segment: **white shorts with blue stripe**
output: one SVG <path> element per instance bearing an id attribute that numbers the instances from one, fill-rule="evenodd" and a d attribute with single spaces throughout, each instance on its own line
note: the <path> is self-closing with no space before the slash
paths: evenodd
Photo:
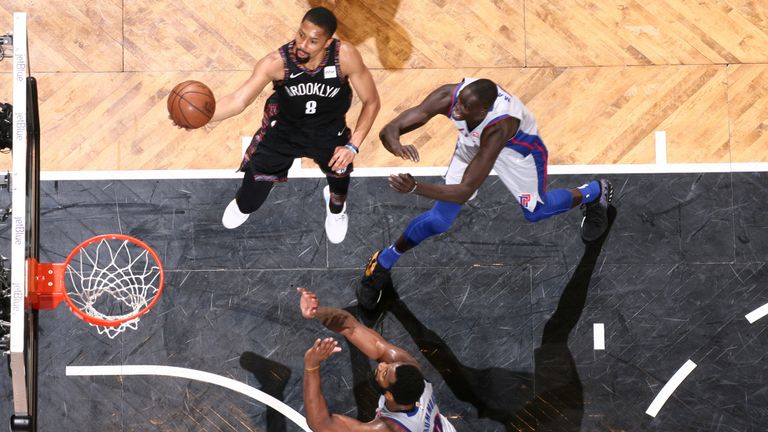
<path id="1" fill-rule="evenodd" d="M 532 154 L 523 156 L 515 150 L 505 147 L 499 155 L 494 165 L 493 169 L 521 206 L 532 213 L 537 204 L 542 201 L 539 191 L 544 189 L 539 180 L 536 163 Z M 467 166 L 478 152 L 478 147 L 458 145 L 452 158 L 445 176 L 446 185 L 460 184 Z M 469 199 L 474 199 L 477 192 Z"/>

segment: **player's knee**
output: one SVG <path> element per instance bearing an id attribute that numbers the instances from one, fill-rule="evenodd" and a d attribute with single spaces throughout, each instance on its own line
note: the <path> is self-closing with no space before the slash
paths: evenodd
<path id="1" fill-rule="evenodd" d="M 433 209 L 424 214 L 424 216 L 413 228 L 414 239 L 422 240 L 425 238 L 444 233 L 449 229 L 453 221 L 445 218 Z"/>
<path id="2" fill-rule="evenodd" d="M 404 234 L 407 240 L 413 245 L 417 245 L 427 238 L 444 233 L 449 230 L 454 219 L 445 217 L 433 209 L 424 213 L 416 218 L 407 226 Z"/>
<path id="3" fill-rule="evenodd" d="M 438 201 L 428 213 L 431 226 L 436 234 L 444 233 L 449 230 L 457 216 L 462 206 L 456 203 Z"/>
<path id="4" fill-rule="evenodd" d="M 433 235 L 441 234 L 447 232 L 450 228 L 454 219 L 445 217 L 432 210 L 429 212 L 432 213 L 428 219 L 429 227 Z"/>
<path id="5" fill-rule="evenodd" d="M 546 218 L 546 216 L 542 206 L 537 206 L 535 210 L 532 212 L 524 208 L 523 209 L 523 213 L 526 220 L 533 223 L 537 222 Z"/>

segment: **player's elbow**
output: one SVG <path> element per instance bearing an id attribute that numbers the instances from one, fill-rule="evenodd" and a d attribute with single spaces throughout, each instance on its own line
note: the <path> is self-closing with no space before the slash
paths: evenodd
<path id="1" fill-rule="evenodd" d="M 307 424 L 312 432 L 331 432 L 337 430 L 334 426 L 332 418 L 333 414 L 331 414 L 327 417 L 325 417 L 318 419 L 314 419 L 310 417 L 307 418 Z"/>
<path id="2" fill-rule="evenodd" d="M 368 107 L 372 112 L 377 113 L 379 112 L 381 105 L 380 99 L 378 94 L 376 93 L 369 99 L 363 102 L 364 106 Z"/>
<path id="3" fill-rule="evenodd" d="M 394 123 L 390 122 L 385 125 L 379 132 L 379 139 L 387 149 L 390 149 L 389 140 L 393 137 L 399 137 L 399 129 Z"/>
<path id="4" fill-rule="evenodd" d="M 213 116 L 211 120 L 213 122 L 224 120 L 242 113 L 247 106 L 245 102 L 234 97 L 228 96 L 218 102 Z"/>
<path id="5" fill-rule="evenodd" d="M 233 98 L 229 106 L 229 110 L 232 114 L 231 115 L 233 116 L 241 114 L 248 106 L 250 101 L 245 101 L 240 98 Z"/>
<path id="6" fill-rule="evenodd" d="M 465 193 L 460 196 L 457 201 L 458 204 L 462 204 L 462 205 L 469 201 L 472 196 L 472 192 L 468 192 L 470 193 Z"/>
<path id="7" fill-rule="evenodd" d="M 455 197 L 452 201 L 458 204 L 464 204 L 472 198 L 476 192 L 477 188 L 471 185 L 467 184 L 460 184 L 456 191 Z"/>

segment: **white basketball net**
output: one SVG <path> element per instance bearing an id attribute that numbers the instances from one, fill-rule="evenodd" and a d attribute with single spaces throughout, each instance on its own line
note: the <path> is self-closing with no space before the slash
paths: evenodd
<path id="1" fill-rule="evenodd" d="M 160 270 L 155 260 L 146 249 L 128 240 L 104 238 L 80 249 L 67 266 L 70 284 L 66 284 L 69 298 L 82 312 L 93 317 L 109 321 L 124 319 L 138 313 L 149 305 L 160 290 L 159 282 Z M 114 326 L 103 326 L 91 324 L 98 329 L 99 334 L 106 334 L 111 339 L 129 328 L 136 330 L 139 317 L 132 319 Z"/>

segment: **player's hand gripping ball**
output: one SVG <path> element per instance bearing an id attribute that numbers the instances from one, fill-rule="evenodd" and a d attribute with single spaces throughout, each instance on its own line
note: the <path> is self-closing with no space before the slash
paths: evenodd
<path id="1" fill-rule="evenodd" d="M 214 114 L 216 105 L 215 99 L 211 90 L 204 84 L 198 81 L 190 80 L 176 85 L 168 96 L 167 107 L 171 120 L 178 126 L 187 129 L 194 129 L 199 128 L 207 124 Z"/>

